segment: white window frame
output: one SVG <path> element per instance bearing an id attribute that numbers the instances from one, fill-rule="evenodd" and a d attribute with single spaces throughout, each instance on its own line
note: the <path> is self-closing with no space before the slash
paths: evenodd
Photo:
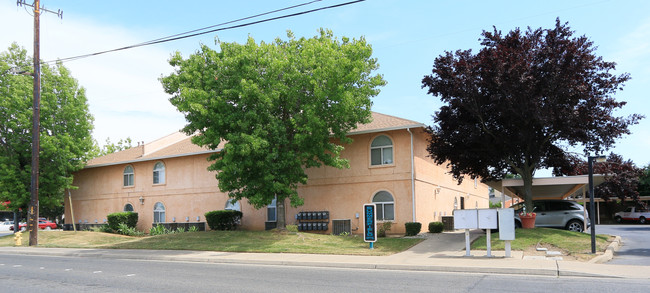
<path id="1" fill-rule="evenodd" d="M 165 184 L 166 180 L 165 179 L 166 172 L 166 168 L 165 164 L 161 161 L 159 161 L 154 164 L 153 173 L 153 184 Z M 160 166 L 163 166 L 160 168 L 156 168 Z M 158 179 L 157 181 L 155 180 Z"/>
<path id="2" fill-rule="evenodd" d="M 153 223 L 165 223 L 166 211 L 165 205 L 161 202 L 157 202 L 154 204 L 153 213 Z M 162 207 L 162 209 L 159 208 Z"/>
<path id="3" fill-rule="evenodd" d="M 395 198 L 391 192 L 384 190 L 375 193 L 372 198 L 372 203 L 376 205 L 377 209 L 377 221 L 394 221 L 395 219 Z M 382 192 L 385 192 L 392 197 L 392 201 L 375 201 L 375 197 Z M 384 216 L 386 215 L 385 210 L 386 205 L 392 205 L 392 213 L 393 217 L 392 219 L 388 219 Z M 380 218 L 380 214 L 381 212 L 381 216 Z"/>
<path id="4" fill-rule="evenodd" d="M 133 187 L 134 185 L 134 170 L 133 166 L 129 165 L 128 165 L 124 168 L 123 173 L 123 187 Z M 127 172 L 127 168 L 128 170 L 130 167 L 130 172 Z"/>
<path id="5" fill-rule="evenodd" d="M 389 136 L 381 134 L 374 138 L 373 139 L 370 146 L 370 166 L 381 166 L 394 165 L 395 158 L 394 151 L 394 142 Z M 375 141 L 383 136 L 390 141 L 390 145 L 372 146 Z M 380 162 L 379 164 L 373 164 L 373 150 L 379 150 Z M 389 149 L 392 157 L 390 162 L 386 161 L 385 157 L 385 151 L 388 151 Z"/>

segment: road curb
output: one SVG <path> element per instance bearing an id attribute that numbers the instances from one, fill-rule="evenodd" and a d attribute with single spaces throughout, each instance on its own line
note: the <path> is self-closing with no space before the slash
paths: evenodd
<path id="1" fill-rule="evenodd" d="M 601 263 L 605 263 L 609 261 L 613 258 L 614 252 L 619 248 L 621 241 L 621 237 L 619 236 L 615 236 L 615 238 L 607 247 L 604 253 L 604 254 L 597 256 L 587 262 L 590 263 L 595 263 L 599 264 Z"/>
<path id="2" fill-rule="evenodd" d="M 249 259 L 237 259 L 219 256 L 206 258 L 202 256 L 172 255 L 140 254 L 136 255 L 115 250 L 101 251 L 103 250 L 65 249 L 22 249 L 11 251 L 2 251 L 0 254 L 13 254 L 39 256 L 70 257 L 110 259 L 120 259 L 175 262 L 255 265 L 333 268 L 415 271 L 445 272 L 485 274 L 552 276 L 567 275 L 561 274 L 556 268 L 540 267 L 536 268 L 511 266 L 501 267 L 495 267 L 487 265 L 468 264 L 464 265 L 432 264 L 428 265 L 418 264 L 396 264 L 366 261 L 352 262 L 332 262 L 313 260 Z M 580 276 L 607 277 L 599 274 L 580 274 Z"/>

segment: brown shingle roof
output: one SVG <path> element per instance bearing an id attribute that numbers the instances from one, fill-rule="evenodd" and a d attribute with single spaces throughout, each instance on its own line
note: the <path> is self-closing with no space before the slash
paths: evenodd
<path id="1" fill-rule="evenodd" d="M 88 168 L 128 163 L 140 161 L 146 161 L 204 153 L 217 152 L 222 148 L 224 143 L 222 142 L 217 150 L 210 150 L 204 147 L 199 147 L 191 142 L 191 137 L 180 132 L 176 132 L 146 144 L 141 145 L 122 151 L 89 160 L 86 167 Z M 350 135 L 369 133 L 393 130 L 411 128 L 425 127 L 425 125 L 418 122 L 380 113 L 372 112 L 372 121 L 367 124 L 361 124 L 355 129 L 350 132 Z"/>

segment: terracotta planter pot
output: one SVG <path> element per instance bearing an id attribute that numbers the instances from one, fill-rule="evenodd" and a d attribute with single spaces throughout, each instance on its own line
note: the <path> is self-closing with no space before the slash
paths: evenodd
<path id="1" fill-rule="evenodd" d="M 522 228 L 527 229 L 531 229 L 535 227 L 535 224 L 536 214 L 532 213 L 534 214 L 523 215 L 525 214 L 520 214 L 520 218 L 522 223 Z"/>

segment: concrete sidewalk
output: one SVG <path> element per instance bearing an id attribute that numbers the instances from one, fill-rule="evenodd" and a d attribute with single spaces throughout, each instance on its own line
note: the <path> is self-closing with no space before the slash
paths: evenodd
<path id="1" fill-rule="evenodd" d="M 127 259 L 215 263 L 273 265 L 375 269 L 475 273 L 488 274 L 510 274 L 548 276 L 566 276 L 650 279 L 646 266 L 635 266 L 613 265 L 546 259 L 524 259 L 522 252 L 513 251 L 511 258 L 504 258 L 504 251 L 493 251 L 493 257 L 486 257 L 486 251 L 471 251 L 472 256 L 464 256 L 464 233 L 425 234 L 423 242 L 404 252 L 388 256 L 364 256 L 270 253 L 240 253 L 201 251 L 90 249 L 46 248 L 34 247 L 1 247 L 0 254 L 41 255 L 75 257 L 90 257 L 112 259 Z M 473 232 L 472 237 L 478 237 L 479 233 Z"/>

